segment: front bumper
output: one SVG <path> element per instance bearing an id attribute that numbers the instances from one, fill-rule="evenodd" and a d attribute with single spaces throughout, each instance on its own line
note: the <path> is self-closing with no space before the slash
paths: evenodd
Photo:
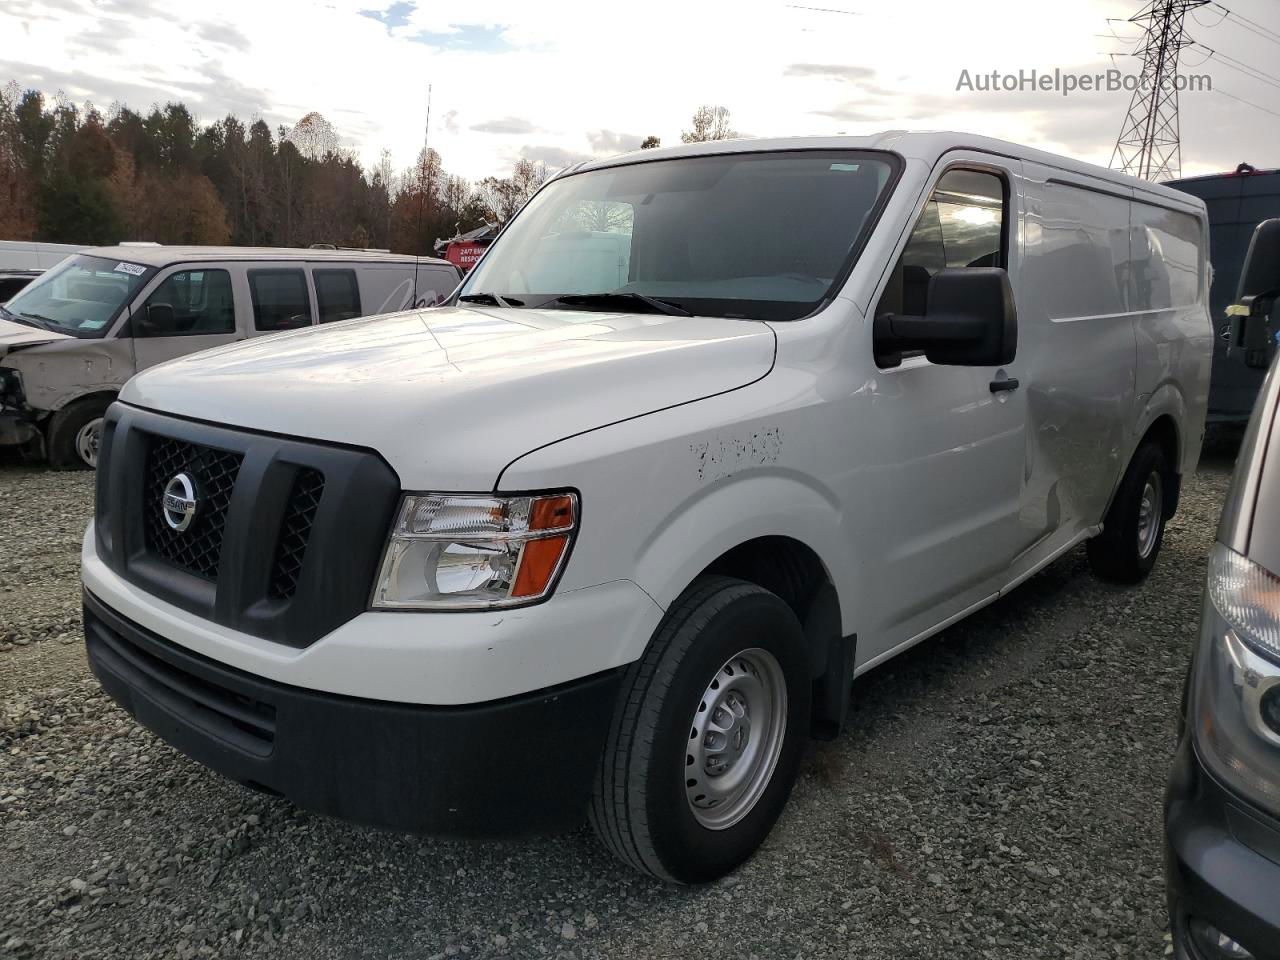
<path id="1" fill-rule="evenodd" d="M 1226 791 L 1204 768 L 1195 753 L 1189 732 L 1182 738 L 1166 795 L 1165 810 L 1166 883 L 1171 927 L 1178 960 L 1219 960 L 1200 949 L 1190 934 L 1189 925 L 1193 919 L 1209 924 L 1247 948 L 1257 960 L 1280 960 L 1280 823 L 1258 812 Z"/>
<path id="2" fill-rule="evenodd" d="M 450 613 L 365 611 L 304 648 L 288 646 L 225 627 L 166 602 L 120 576 L 98 557 L 92 523 L 82 543 L 81 572 L 84 588 L 122 617 L 186 650 L 257 677 L 320 692 L 401 703 L 439 706 L 483 703 L 518 696 L 622 666 L 639 658 L 664 613 L 633 581 L 620 580 L 558 593 L 546 602 L 520 609 Z"/>
<path id="3" fill-rule="evenodd" d="M 105 690 L 140 722 L 182 752 L 234 781 L 286 797 L 303 808 L 364 824 L 437 835 L 486 836 L 550 832 L 577 825 L 583 817 L 622 674 L 614 669 L 552 688 L 493 702 L 436 708 L 334 695 L 262 679 L 183 649 L 118 614 L 86 590 L 84 616 L 88 662 Z"/>

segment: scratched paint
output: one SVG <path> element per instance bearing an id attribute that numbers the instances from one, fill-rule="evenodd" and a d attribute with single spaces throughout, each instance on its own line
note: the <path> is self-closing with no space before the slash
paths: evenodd
<path id="1" fill-rule="evenodd" d="M 718 435 L 710 440 L 697 442 L 689 445 L 694 458 L 699 482 L 711 482 L 728 477 L 745 469 L 777 463 L 780 457 L 782 444 L 780 428 L 776 427 L 747 434 L 726 436 Z"/>

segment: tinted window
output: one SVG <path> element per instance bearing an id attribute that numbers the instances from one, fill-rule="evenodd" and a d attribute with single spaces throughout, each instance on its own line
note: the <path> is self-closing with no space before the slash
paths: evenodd
<path id="1" fill-rule="evenodd" d="M 315 269 L 313 273 L 320 322 L 324 323 L 351 319 L 362 315 L 359 289 L 355 271 L 347 269 Z"/>
<path id="2" fill-rule="evenodd" d="M 210 270 L 187 270 L 173 273 L 148 297 L 144 309 L 147 323 L 133 323 L 133 336 L 139 337 L 227 334 L 235 333 L 234 298 L 229 274 L 224 269 Z"/>
<path id="3" fill-rule="evenodd" d="M 269 270 L 251 270 L 248 275 L 250 284 L 256 329 L 266 331 L 287 330 L 311 325 L 310 304 L 305 275 L 301 269 L 273 269 Z"/>

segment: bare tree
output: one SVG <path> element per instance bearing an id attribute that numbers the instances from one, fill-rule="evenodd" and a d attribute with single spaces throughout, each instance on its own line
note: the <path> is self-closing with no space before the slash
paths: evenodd
<path id="1" fill-rule="evenodd" d="M 283 138 L 293 144 L 300 154 L 307 159 L 317 160 L 338 151 L 338 136 L 334 127 L 319 112 L 313 111 L 305 115 Z"/>
<path id="2" fill-rule="evenodd" d="M 728 108 L 716 105 L 703 105 L 696 110 L 692 118 L 693 130 L 681 132 L 682 143 L 693 143 L 731 139 L 739 136 L 730 126 L 730 112 Z"/>

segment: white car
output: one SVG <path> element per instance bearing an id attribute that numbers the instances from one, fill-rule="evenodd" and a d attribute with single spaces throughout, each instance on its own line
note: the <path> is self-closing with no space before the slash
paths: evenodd
<path id="1" fill-rule="evenodd" d="M 92 468 L 96 463 L 104 412 L 132 374 L 171 359 L 268 333 L 439 303 L 455 289 L 462 273 L 448 261 L 372 251 L 233 247 L 174 247 L 130 244 L 88 249 L 48 270 L 0 307 L 0 446 L 42 442 L 50 463 L 60 468 Z"/>
<path id="2" fill-rule="evenodd" d="M 1211 351 L 1204 203 L 1184 194 L 1024 147 L 968 135 L 891 133 L 870 137 L 703 143 L 590 162 L 548 182 L 500 235 L 446 306 L 243 343 L 138 374 L 105 416 L 96 519 L 84 539 L 85 624 L 90 661 L 107 692 L 163 738 L 224 775 L 328 814 L 399 829 L 456 835 L 555 830 L 587 817 L 621 860 L 662 879 L 696 883 L 732 870 L 764 840 L 787 800 L 807 736 L 834 736 L 846 720 L 851 679 L 996 599 L 1082 542 L 1099 574 L 1134 583 L 1150 570 L 1203 436 Z"/>

